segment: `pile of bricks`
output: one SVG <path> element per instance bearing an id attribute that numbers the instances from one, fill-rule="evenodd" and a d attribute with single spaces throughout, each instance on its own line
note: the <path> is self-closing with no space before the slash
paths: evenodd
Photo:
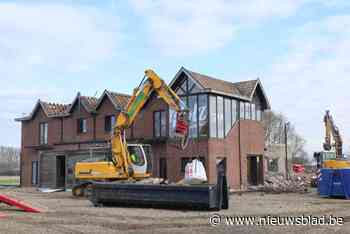
<path id="1" fill-rule="evenodd" d="M 304 193 L 308 192 L 308 189 L 310 182 L 306 176 L 298 175 L 291 175 L 289 179 L 285 179 L 284 176 L 278 175 L 266 175 L 265 178 L 263 189 L 264 192 L 269 193 Z"/>

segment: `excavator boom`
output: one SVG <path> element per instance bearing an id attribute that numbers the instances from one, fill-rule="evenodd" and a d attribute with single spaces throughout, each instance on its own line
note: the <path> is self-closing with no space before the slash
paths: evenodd
<path id="1" fill-rule="evenodd" d="M 127 129 L 134 123 L 135 119 L 151 96 L 153 92 L 154 92 L 168 104 L 170 108 L 174 109 L 177 113 L 185 119 L 188 111 L 186 106 L 177 95 L 174 91 L 170 89 L 162 79 L 152 70 L 146 70 L 145 75 L 138 88 L 134 89 L 133 94 L 126 108 L 126 112 L 121 112 L 118 117 L 114 129 L 114 133 L 112 139 L 112 154 L 115 165 L 124 171 L 128 177 L 132 177 L 134 172 L 131 166 L 132 165 L 125 137 L 125 129 Z M 184 130 L 179 128 L 177 132 L 181 137 L 181 148 L 183 149 L 187 146 L 188 134 L 187 125 Z"/>

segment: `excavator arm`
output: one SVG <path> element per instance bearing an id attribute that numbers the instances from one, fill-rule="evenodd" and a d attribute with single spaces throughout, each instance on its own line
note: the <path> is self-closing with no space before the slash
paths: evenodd
<path id="1" fill-rule="evenodd" d="M 188 128 L 187 119 L 188 111 L 186 106 L 177 95 L 174 91 L 170 89 L 162 79 L 152 70 L 146 70 L 145 75 L 138 88 L 134 89 L 133 94 L 127 106 L 125 111 L 119 114 L 115 125 L 111 142 L 112 144 L 112 159 L 115 166 L 123 170 L 127 177 L 132 177 L 133 173 L 126 140 L 125 135 L 125 130 L 129 128 L 134 123 L 135 119 L 151 96 L 154 92 L 168 104 L 170 108 L 174 109 L 177 113 L 177 124 L 176 131 L 177 135 L 181 137 L 180 147 L 183 149 L 187 146 L 188 140 Z"/>
<path id="2" fill-rule="evenodd" d="M 139 86 L 133 92 L 133 94 L 127 105 L 126 110 L 121 112 L 118 116 L 113 131 L 111 140 L 112 160 L 93 162 L 77 162 L 75 165 L 75 173 L 76 183 L 73 187 L 72 192 L 74 196 L 83 196 L 94 181 L 103 181 L 126 180 L 131 178 L 140 179 L 146 178 L 150 176 L 147 165 L 151 165 L 151 161 L 146 157 L 150 156 L 149 151 L 145 152 L 145 145 L 135 144 L 127 144 L 125 131 L 131 126 L 142 109 L 153 93 L 154 93 L 168 104 L 170 108 L 174 109 L 177 113 L 176 126 L 176 136 L 180 137 L 180 148 L 183 149 L 188 145 L 188 111 L 186 106 L 176 94 L 173 90 L 171 90 L 161 78 L 153 70 L 146 70 L 145 75 Z"/>
<path id="3" fill-rule="evenodd" d="M 325 131 L 325 141 L 323 145 L 324 150 L 328 151 L 332 149 L 333 145 L 335 148 L 336 154 L 336 158 L 342 158 L 342 138 L 338 128 L 335 124 L 331 115 L 330 114 L 329 110 L 327 110 L 325 116 L 324 115 Z M 333 138 L 334 142 L 334 144 L 331 143 L 331 138 Z"/>

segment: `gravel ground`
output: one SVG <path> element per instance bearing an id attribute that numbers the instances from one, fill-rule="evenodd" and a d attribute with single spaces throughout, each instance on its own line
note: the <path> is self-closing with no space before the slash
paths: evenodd
<path id="1" fill-rule="evenodd" d="M 350 233 L 350 217 L 349 213 L 350 201 L 337 199 L 322 199 L 318 197 L 315 191 L 307 194 L 281 194 L 277 195 L 257 193 L 248 193 L 241 195 L 231 195 L 230 200 L 230 209 L 218 213 L 222 216 L 264 216 L 268 215 L 279 216 L 285 216 L 312 215 L 316 216 L 331 215 L 344 218 L 345 223 L 341 226 L 274 226 L 228 226 L 223 224 L 213 227 L 209 225 L 208 219 L 217 212 L 181 211 L 157 209 L 121 208 L 94 208 L 89 201 L 84 199 L 74 199 L 69 192 L 48 193 L 41 193 L 33 189 L 15 188 L 17 189 L 0 189 L 1 194 L 6 194 L 29 203 L 43 211 L 39 214 L 32 214 L 19 211 L 0 203 L 0 213 L 8 215 L 0 220 L 0 233 L 122 233 L 209 233 L 213 232 L 218 233 L 234 232 L 241 233 L 332 233 Z"/>

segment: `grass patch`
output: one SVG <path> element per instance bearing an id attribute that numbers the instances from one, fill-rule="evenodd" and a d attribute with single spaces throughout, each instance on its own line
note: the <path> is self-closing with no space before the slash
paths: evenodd
<path id="1" fill-rule="evenodd" d="M 0 176 L 0 185 L 19 185 L 20 183 L 20 178 L 16 176 L 11 177 L 9 176 Z"/>

